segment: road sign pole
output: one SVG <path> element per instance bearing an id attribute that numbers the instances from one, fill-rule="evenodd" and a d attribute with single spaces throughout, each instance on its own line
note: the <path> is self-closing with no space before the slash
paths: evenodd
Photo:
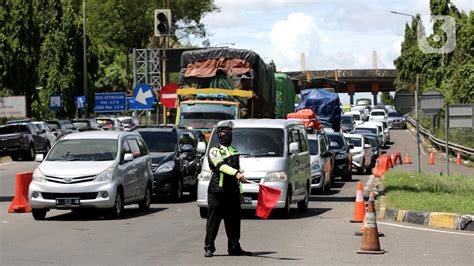
<path id="1" fill-rule="evenodd" d="M 445 116 L 446 122 L 445 124 L 446 128 L 446 165 L 446 171 L 448 177 L 450 175 L 449 168 L 449 145 L 448 147 L 449 139 L 449 104 L 446 104 L 446 112 Z"/>
<path id="2" fill-rule="evenodd" d="M 85 108 L 83 114 L 84 118 L 88 118 L 88 107 L 87 109 L 88 96 L 87 75 L 88 77 L 87 66 L 87 51 L 86 30 L 86 0 L 83 0 L 83 92 L 86 98 L 85 104 Z"/>
<path id="3" fill-rule="evenodd" d="M 420 144 L 419 125 L 418 107 L 418 103 L 419 83 L 419 74 L 416 74 L 416 81 L 415 100 L 415 104 L 416 128 L 416 132 L 417 152 L 417 170 L 419 174 L 421 171 L 421 165 L 420 152 L 421 154 L 420 148 Z"/>
<path id="4" fill-rule="evenodd" d="M 166 85 L 167 81 L 166 72 L 166 66 L 167 58 L 166 54 L 167 44 L 167 40 L 166 36 L 163 36 L 163 64 L 162 66 L 163 74 L 162 76 L 163 86 Z M 163 123 L 166 127 L 167 121 L 167 117 L 166 108 L 163 104 Z"/>

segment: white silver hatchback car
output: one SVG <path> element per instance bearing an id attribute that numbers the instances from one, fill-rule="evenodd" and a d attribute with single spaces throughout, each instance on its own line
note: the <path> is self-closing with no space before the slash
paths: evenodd
<path id="1" fill-rule="evenodd" d="M 43 161 L 43 155 L 37 155 L 36 160 L 42 162 L 33 173 L 33 179 L 29 187 L 29 202 L 32 208 L 33 217 L 38 220 L 44 219 L 49 209 L 64 209 L 93 208 L 106 209 L 109 216 L 113 218 L 118 218 L 123 215 L 124 204 L 139 203 L 141 210 L 148 210 L 150 206 L 153 177 L 151 170 L 151 161 L 147 147 L 139 134 L 135 132 L 105 131 L 91 131 L 66 135 L 55 144 Z"/>

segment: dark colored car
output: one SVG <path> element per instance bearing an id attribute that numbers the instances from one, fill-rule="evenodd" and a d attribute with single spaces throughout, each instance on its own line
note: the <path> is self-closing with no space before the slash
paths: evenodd
<path id="1" fill-rule="evenodd" d="M 26 123 L 9 124 L 0 126 L 0 156 L 10 156 L 15 161 L 21 157 L 28 160 L 35 160 L 35 153 L 47 153 L 50 147 L 47 139 L 44 133 L 35 125 L 30 122 L 24 122 Z"/>
<path id="2" fill-rule="evenodd" d="M 46 121 L 46 122 L 51 129 L 58 140 L 65 135 L 72 133 L 77 132 L 77 130 L 71 122 L 70 120 L 48 120 L 50 121 Z"/>
<path id="3" fill-rule="evenodd" d="M 198 141 L 192 131 L 173 127 L 136 127 L 132 130 L 139 132 L 144 140 L 149 149 L 152 162 L 152 170 L 154 177 L 154 195 L 162 194 L 173 195 L 177 200 L 182 200 L 184 190 L 190 192 L 192 198 L 195 198 L 197 193 L 197 175 L 200 171 L 202 154 L 199 154 L 196 150 Z"/>
<path id="4" fill-rule="evenodd" d="M 71 121 L 75 128 L 80 132 L 87 131 L 102 130 L 102 128 L 100 124 L 94 119 L 73 119 L 75 120 L 71 120 Z"/>
<path id="5" fill-rule="evenodd" d="M 327 135 L 330 141 L 330 150 L 334 152 L 335 156 L 334 175 L 337 176 L 341 176 L 342 180 L 348 181 L 352 179 L 352 156 L 350 152 L 350 145 L 346 141 L 342 134 L 339 133 L 327 132 Z"/>
<path id="6" fill-rule="evenodd" d="M 348 133 L 352 131 L 353 130 L 355 121 L 354 120 L 353 115 L 342 115 L 341 118 L 341 128 L 343 132 Z"/>
<path id="7" fill-rule="evenodd" d="M 377 135 L 369 131 L 360 130 L 356 130 L 352 133 L 355 134 L 359 134 L 364 136 L 367 137 L 371 145 L 372 153 L 372 168 L 373 166 L 374 168 L 376 159 L 380 156 L 381 152 L 381 150 L 378 137 L 377 136 Z"/>
<path id="8" fill-rule="evenodd" d="M 401 113 L 397 111 L 389 111 L 387 116 L 388 116 L 387 120 L 388 122 L 389 128 L 399 128 L 406 129 L 407 127 L 406 120 L 405 116 Z"/>

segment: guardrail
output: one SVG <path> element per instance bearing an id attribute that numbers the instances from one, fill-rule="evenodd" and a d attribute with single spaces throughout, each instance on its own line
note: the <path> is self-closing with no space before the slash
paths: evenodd
<path id="1" fill-rule="evenodd" d="M 421 133 L 426 136 L 433 142 L 438 145 L 442 146 L 446 146 L 445 140 L 442 140 L 437 138 L 428 130 L 424 128 L 420 125 L 419 127 L 420 133 Z M 467 147 L 454 143 L 448 142 L 448 148 L 456 151 L 459 150 L 464 153 L 471 155 L 474 155 L 474 149 L 472 148 Z M 409 122 L 414 126 L 416 127 L 416 121 L 412 118 L 408 116 L 406 118 L 408 122 Z"/>

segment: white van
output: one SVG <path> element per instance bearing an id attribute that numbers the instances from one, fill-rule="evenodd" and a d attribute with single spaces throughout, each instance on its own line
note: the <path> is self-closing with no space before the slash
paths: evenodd
<path id="1" fill-rule="evenodd" d="M 366 122 L 363 124 L 355 127 L 353 131 L 360 130 L 371 132 L 372 133 L 377 135 L 378 139 L 381 147 L 383 144 L 383 134 L 381 126 L 374 124 L 368 123 L 370 122 Z"/>
<path id="2" fill-rule="evenodd" d="M 307 210 L 311 186 L 310 155 L 306 132 L 301 121 L 277 119 L 241 119 L 232 121 L 234 125 L 232 145 L 240 152 L 240 168 L 247 179 L 258 183 L 263 182 L 267 185 L 281 190 L 282 192 L 274 209 L 280 209 L 282 215 L 286 217 L 290 215 L 291 204 L 298 203 L 298 209 L 303 211 Z M 208 153 L 211 147 L 219 146 L 215 130 L 212 133 L 207 149 L 202 141 L 198 146 L 198 152 L 206 152 L 204 158 L 201 172 L 198 176 L 198 191 L 197 204 L 200 210 L 201 217 L 207 217 L 207 201 L 208 187 L 211 176 L 208 160 Z M 257 205 L 259 186 L 251 183 L 242 184 L 243 192 L 242 197 L 243 201 L 242 209 L 255 209 Z"/>

